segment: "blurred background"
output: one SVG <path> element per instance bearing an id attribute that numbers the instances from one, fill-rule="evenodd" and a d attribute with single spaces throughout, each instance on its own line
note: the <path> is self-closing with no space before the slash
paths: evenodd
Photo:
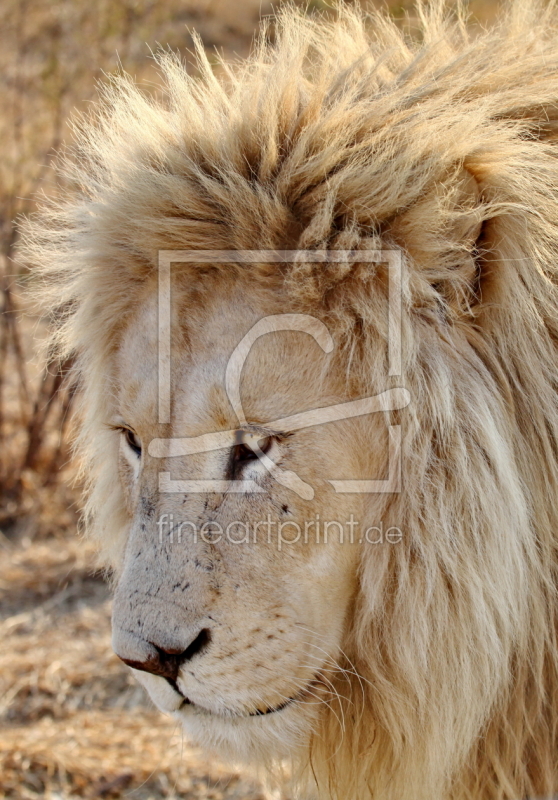
<path id="1" fill-rule="evenodd" d="M 148 91 L 156 91 L 158 79 L 150 54 L 160 46 L 173 48 L 191 63 L 192 30 L 198 31 L 211 58 L 218 51 L 233 60 L 246 55 L 259 22 L 282 4 L 259 0 L 2 0 L 0 7 L 1 158 L 0 167 L 0 643 L 0 798 L 65 800 L 71 798 L 189 798 L 261 800 L 266 796 L 254 778 L 210 760 L 185 739 L 173 722 L 157 713 L 110 648 L 110 597 L 89 543 L 77 535 L 80 509 L 80 488 L 69 453 L 74 388 L 63 380 L 68 365 L 51 364 L 39 348 L 45 329 L 27 301 L 26 289 L 34 276 L 18 258 L 18 218 L 33 211 L 39 192 L 52 195 L 65 190 L 53 167 L 57 150 L 72 138 L 70 120 L 75 109 L 84 110 L 96 97 L 98 83 L 115 71 L 126 70 Z M 486 25 L 497 14 L 498 0 L 472 0 L 470 8 L 474 25 Z M 413 29 L 412 2 L 383 2 L 399 23 Z M 309 0 L 302 5 L 306 14 L 335 13 L 323 0 Z"/>

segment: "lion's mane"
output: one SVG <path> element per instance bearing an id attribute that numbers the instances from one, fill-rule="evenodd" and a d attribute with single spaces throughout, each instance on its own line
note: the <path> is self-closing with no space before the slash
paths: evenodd
<path id="1" fill-rule="evenodd" d="M 344 717 L 327 711 L 302 760 L 301 774 L 316 775 L 322 796 L 408 800 L 519 800 L 558 792 L 558 387 L 558 33 L 552 6 L 516 1 L 496 27 L 470 34 L 459 9 L 447 14 L 439 3 L 420 9 L 417 35 L 410 41 L 387 16 L 340 9 L 335 21 L 316 20 L 288 8 L 261 37 L 249 61 L 224 68 L 219 79 L 199 47 L 198 75 L 191 77 L 174 56 L 160 59 L 167 90 L 164 99 L 148 98 L 125 77 L 113 80 L 92 118 L 81 123 L 66 169 L 73 188 L 62 202 L 44 209 L 27 230 L 27 255 L 42 267 L 51 309 L 58 309 L 55 340 L 62 353 L 74 355 L 83 393 L 81 445 L 90 482 L 89 519 L 109 558 L 117 559 L 125 533 L 115 534 L 122 504 L 111 440 L 102 427 L 112 380 L 106 366 L 124 323 L 147 291 L 154 291 L 158 249 L 401 248 L 404 254 L 403 375 L 413 399 L 404 413 L 403 493 L 385 496 L 384 521 L 406 531 L 399 547 L 363 550 L 359 594 L 349 634 L 355 667 L 338 678 L 341 695 L 354 683 Z M 346 350 L 352 381 L 375 387 L 385 340 L 386 271 L 381 265 L 297 263 L 285 270 L 284 281 L 301 310 L 323 317 Z M 212 270 L 252 270 L 254 286 L 268 275 L 270 265 L 216 266 Z M 179 280 L 203 282 L 204 266 L 182 265 Z"/>

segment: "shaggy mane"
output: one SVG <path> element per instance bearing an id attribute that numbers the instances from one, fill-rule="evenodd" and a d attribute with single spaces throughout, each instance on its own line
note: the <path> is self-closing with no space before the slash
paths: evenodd
<path id="1" fill-rule="evenodd" d="M 198 44 L 198 74 L 193 78 L 173 55 L 159 58 L 166 89 L 163 99 L 148 98 L 125 76 L 110 81 L 92 118 L 81 122 L 65 170 L 73 188 L 61 203 L 46 205 L 28 227 L 25 256 L 42 269 L 45 301 L 55 320 L 53 340 L 62 356 L 74 356 L 83 396 L 80 444 L 89 477 L 89 524 L 111 560 L 117 560 L 127 530 L 112 441 L 103 427 L 111 397 L 111 358 L 127 319 L 156 284 L 159 249 L 401 249 L 404 255 L 403 377 L 414 401 L 404 415 L 404 491 L 385 498 L 384 521 L 407 531 L 401 546 L 363 553 L 358 603 L 347 639 L 359 677 L 350 670 L 339 679 L 340 695 L 352 681 L 354 705 L 346 705 L 344 732 L 337 713 L 325 714 L 308 753 L 301 754 L 300 782 L 318 780 L 320 796 L 356 800 L 521 800 L 558 793 L 558 292 L 558 34 L 554 5 L 515 1 L 495 28 L 470 34 L 461 6 L 449 13 L 437 2 L 419 7 L 420 31 L 410 42 L 386 15 L 340 8 L 334 21 L 310 18 L 291 8 L 279 13 L 272 38 L 265 29 L 247 62 L 222 67 L 218 78 Z M 324 319 L 347 357 L 349 379 L 363 389 L 377 386 L 387 331 L 382 319 L 387 281 L 382 265 L 293 263 L 278 275 L 299 308 Z M 173 266 L 178 281 L 189 287 L 219 281 L 221 274 L 250 274 L 255 283 L 270 281 L 270 265 L 182 265 Z"/>

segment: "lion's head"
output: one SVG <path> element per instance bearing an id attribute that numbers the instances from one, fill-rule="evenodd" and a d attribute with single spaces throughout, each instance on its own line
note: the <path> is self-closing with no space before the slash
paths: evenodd
<path id="1" fill-rule="evenodd" d="M 320 334 L 318 319 L 284 312 L 289 301 L 276 286 L 255 290 L 250 277 L 232 280 L 209 274 L 203 282 L 208 291 L 204 298 L 187 293 L 178 301 L 175 318 L 182 321 L 171 354 L 171 421 L 159 423 L 159 345 L 156 297 L 150 295 L 126 328 L 115 360 L 117 379 L 114 415 L 109 422 L 119 445 L 117 459 L 130 522 L 114 603 L 113 640 L 117 655 L 139 670 L 137 674 L 161 709 L 175 712 L 202 742 L 221 743 L 236 756 L 285 753 L 314 727 L 321 698 L 335 696 L 335 675 L 346 642 L 357 588 L 359 552 L 357 524 L 371 527 L 374 510 L 364 494 L 337 494 L 328 479 L 355 478 L 381 474 L 386 465 L 385 420 L 363 423 L 361 417 L 320 425 L 319 411 L 348 399 L 345 374 L 307 331 L 309 321 Z M 225 376 L 237 345 L 261 322 L 271 323 L 242 360 L 240 391 L 243 420 L 239 421 Z M 371 453 L 359 443 L 371 436 L 378 445 Z M 188 456 L 173 455 L 194 440 L 196 445 Z M 318 416 L 304 420 L 301 416 L 314 409 Z M 214 446 L 207 435 L 222 432 Z M 295 330 L 280 330 L 287 321 Z"/>
<path id="2" fill-rule="evenodd" d="M 84 124 L 69 171 L 77 191 L 30 225 L 27 251 L 44 267 L 51 306 L 61 310 L 55 341 L 75 362 L 82 389 L 81 446 L 89 479 L 88 522 L 115 574 L 114 646 L 162 709 L 177 715 L 200 741 L 226 755 L 267 764 L 292 756 L 295 785 L 343 800 L 513 800 L 558 791 L 557 506 L 558 469 L 557 352 L 558 165 L 555 146 L 558 53 L 552 11 L 518 2 L 498 30 L 470 39 L 463 21 L 444 20 L 438 3 L 422 13 L 421 45 L 408 42 L 387 18 L 340 9 L 336 22 L 313 21 L 289 9 L 277 21 L 272 44 L 264 36 L 250 61 L 217 79 L 202 52 L 195 80 L 171 57 L 161 59 L 169 95 L 164 103 L 147 98 L 125 78 L 112 84 L 94 121 Z"/>

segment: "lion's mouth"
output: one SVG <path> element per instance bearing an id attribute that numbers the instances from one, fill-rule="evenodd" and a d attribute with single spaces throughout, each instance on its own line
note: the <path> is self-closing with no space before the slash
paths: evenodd
<path id="1" fill-rule="evenodd" d="M 234 711 L 220 712 L 211 711 L 205 707 L 191 701 L 179 688 L 175 680 L 168 678 L 166 680 L 171 686 L 184 700 L 177 711 L 183 710 L 185 706 L 190 706 L 205 713 L 213 716 L 230 717 L 257 717 L 277 713 L 298 702 L 304 701 L 306 697 L 312 694 L 312 689 L 317 688 L 321 682 L 316 676 L 305 685 L 306 686 L 294 695 L 288 698 L 278 705 L 264 709 L 257 709 L 254 711 L 246 713 L 242 713 Z"/>

